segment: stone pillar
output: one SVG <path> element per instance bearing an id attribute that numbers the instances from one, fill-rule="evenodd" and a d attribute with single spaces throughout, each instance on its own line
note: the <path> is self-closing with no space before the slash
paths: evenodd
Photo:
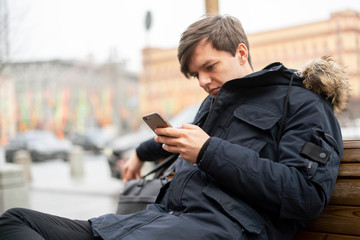
<path id="1" fill-rule="evenodd" d="M 25 182 L 24 171 L 22 166 L 17 164 L 11 164 L 3 164 L 0 169 L 0 214 L 6 210 L 13 207 L 22 207 L 29 208 L 29 195 L 27 186 Z"/>
<path id="2" fill-rule="evenodd" d="M 6 162 L 5 158 L 5 154 L 4 150 L 0 145 L 0 169 L 4 166 Z"/>
<path id="3" fill-rule="evenodd" d="M 69 160 L 70 164 L 71 176 L 75 178 L 80 178 L 84 176 L 84 158 L 83 149 L 79 146 L 74 146 L 70 153 Z"/>
<path id="4" fill-rule="evenodd" d="M 18 150 L 14 155 L 14 163 L 18 164 L 22 166 L 23 166 L 25 181 L 28 183 L 30 183 L 32 179 L 31 168 L 32 161 L 31 156 L 29 152 L 25 150 Z"/>

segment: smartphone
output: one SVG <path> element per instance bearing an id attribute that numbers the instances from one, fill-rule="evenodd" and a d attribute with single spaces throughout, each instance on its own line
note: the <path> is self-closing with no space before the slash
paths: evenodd
<path id="1" fill-rule="evenodd" d="M 171 127 L 170 123 L 163 117 L 162 117 L 160 113 L 156 112 L 152 113 L 150 113 L 143 116 L 143 119 L 148 126 L 155 132 L 156 127 L 157 128 L 166 127 Z"/>

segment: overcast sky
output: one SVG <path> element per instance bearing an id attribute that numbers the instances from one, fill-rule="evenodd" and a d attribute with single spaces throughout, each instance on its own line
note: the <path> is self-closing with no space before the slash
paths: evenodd
<path id="1" fill-rule="evenodd" d="M 181 34 L 189 24 L 199 19 L 205 12 L 205 0 L 8 0 L 7 4 L 10 12 L 10 28 L 11 60 L 81 59 L 87 59 L 90 55 L 97 63 L 108 59 L 110 51 L 116 51 L 119 60 L 125 60 L 128 68 L 133 71 L 141 70 L 141 49 L 147 46 L 163 48 L 172 48 L 177 46 Z M 355 0 L 228 0 L 219 0 L 219 13 L 232 15 L 240 19 L 246 32 L 252 33 L 328 19 L 331 12 L 343 10 L 348 8 L 360 11 L 360 1 Z M 148 32 L 145 28 L 145 16 L 147 11 L 152 11 L 152 26 Z"/>

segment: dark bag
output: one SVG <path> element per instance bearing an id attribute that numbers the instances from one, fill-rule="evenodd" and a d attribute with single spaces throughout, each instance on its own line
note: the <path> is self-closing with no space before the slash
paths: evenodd
<path id="1" fill-rule="evenodd" d="M 176 155 L 172 155 L 164 160 L 153 169 L 149 172 L 137 180 L 130 180 L 126 183 L 122 192 L 119 198 L 116 214 L 128 214 L 140 211 L 146 208 L 147 205 L 155 202 L 157 198 L 161 188 L 163 186 L 170 181 L 169 175 L 173 172 L 173 167 L 174 163 L 178 156 L 177 153 Z M 155 173 L 155 174 L 153 179 L 145 179 L 150 175 Z"/>

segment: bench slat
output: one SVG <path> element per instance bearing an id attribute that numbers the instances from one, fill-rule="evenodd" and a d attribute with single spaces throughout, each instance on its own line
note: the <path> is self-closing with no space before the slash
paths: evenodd
<path id="1" fill-rule="evenodd" d="M 360 147 L 360 140 L 343 140 L 343 145 L 344 149 L 359 149 Z"/>
<path id="2" fill-rule="evenodd" d="M 327 205 L 318 218 L 312 221 L 307 225 L 306 230 L 322 232 L 360 236 L 360 207 L 343 206 L 331 205 Z"/>
<path id="3" fill-rule="evenodd" d="M 338 177 L 341 178 L 360 178 L 360 164 L 358 163 L 341 163 L 339 167 Z"/>
<path id="4" fill-rule="evenodd" d="M 358 140 L 345 140 L 344 142 L 343 140 L 344 152 L 342 158 L 342 163 L 347 162 L 360 162 L 360 141 Z"/>
<path id="5" fill-rule="evenodd" d="M 299 232 L 295 237 L 294 240 L 360 240 L 360 236 L 352 236 L 335 234 L 323 233 L 315 232 L 311 232 L 301 231 L 303 232 Z"/>
<path id="6" fill-rule="evenodd" d="M 360 161 L 360 149 L 344 149 L 344 152 L 341 161 L 343 163 L 350 162 L 359 163 Z"/>
<path id="7" fill-rule="evenodd" d="M 330 204 L 337 205 L 345 205 L 360 206 L 360 179 L 338 179 L 336 183 L 335 187 L 330 200 Z"/>

